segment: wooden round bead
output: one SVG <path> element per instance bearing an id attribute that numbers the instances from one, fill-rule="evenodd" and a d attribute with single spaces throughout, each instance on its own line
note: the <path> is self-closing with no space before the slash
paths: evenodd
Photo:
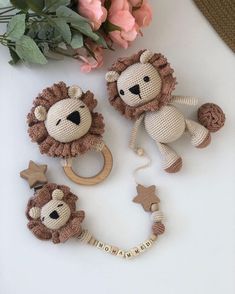
<path id="1" fill-rule="evenodd" d="M 151 211 L 153 212 L 158 210 L 159 208 L 157 203 L 155 203 L 151 205 Z"/>
<path id="2" fill-rule="evenodd" d="M 159 222 L 163 220 L 164 218 L 164 216 L 162 212 L 160 211 L 154 211 L 151 215 L 151 220 L 154 222 Z"/>
<path id="3" fill-rule="evenodd" d="M 143 156 L 144 154 L 144 149 L 140 148 L 137 149 L 137 153 L 139 156 Z"/>
<path id="4" fill-rule="evenodd" d="M 150 240 L 154 241 L 153 242 L 157 240 L 157 235 L 152 234 L 150 237 Z"/>
<path id="5" fill-rule="evenodd" d="M 154 223 L 152 227 L 152 231 L 154 235 L 159 235 L 164 233 L 165 229 L 165 228 L 164 224 L 163 224 L 159 222 L 158 223 Z"/>

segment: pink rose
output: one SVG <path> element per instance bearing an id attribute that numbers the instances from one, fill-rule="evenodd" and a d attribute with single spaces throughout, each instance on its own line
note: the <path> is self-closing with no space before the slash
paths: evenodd
<path id="1" fill-rule="evenodd" d="M 142 5 L 140 7 L 138 6 L 139 5 L 135 6 L 140 8 L 134 9 L 133 9 L 132 13 L 135 18 L 135 20 L 139 27 L 145 27 L 149 25 L 152 20 L 152 10 L 150 6 L 147 2 L 148 1 L 143 1 Z M 131 2 L 139 2 L 137 1 L 131 0 L 133 1 Z"/>
<path id="2" fill-rule="evenodd" d="M 125 48 L 127 48 L 128 47 L 130 42 L 135 40 L 136 37 L 138 33 L 138 27 L 133 16 L 130 11 L 130 5 L 128 1 L 126 0 L 112 0 L 110 10 L 109 8 L 109 13 L 108 18 L 109 22 L 119 27 L 121 29 L 119 30 L 113 31 L 109 33 L 109 35 L 112 41 Z"/>
<path id="3" fill-rule="evenodd" d="M 79 0 L 78 3 L 78 12 L 83 16 L 89 19 L 94 29 L 94 30 L 98 30 L 103 22 L 106 20 L 107 16 L 107 10 L 103 7 L 102 2 L 104 1 L 98 0 Z"/>
<path id="4" fill-rule="evenodd" d="M 88 73 L 89 72 L 93 69 L 101 67 L 103 64 L 103 48 L 98 45 L 92 41 L 90 40 L 89 40 L 85 43 L 94 54 L 95 56 L 95 58 L 89 54 L 89 53 L 84 47 L 77 50 L 75 57 L 75 58 L 80 60 L 84 62 L 83 63 L 81 67 L 81 71 L 84 72 Z"/>

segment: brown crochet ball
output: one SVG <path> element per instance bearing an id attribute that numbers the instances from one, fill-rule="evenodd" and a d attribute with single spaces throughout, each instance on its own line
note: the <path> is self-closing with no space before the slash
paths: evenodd
<path id="1" fill-rule="evenodd" d="M 156 222 L 158 223 L 154 223 L 152 227 L 152 231 L 154 235 L 159 235 L 164 233 L 165 232 L 165 228 L 164 224 L 160 223 L 162 222 Z"/>
<path id="2" fill-rule="evenodd" d="M 199 122 L 211 132 L 215 132 L 222 128 L 224 126 L 225 120 L 225 115 L 223 111 L 218 105 L 211 103 L 205 103 L 207 104 L 203 104 L 198 110 L 198 118 Z"/>

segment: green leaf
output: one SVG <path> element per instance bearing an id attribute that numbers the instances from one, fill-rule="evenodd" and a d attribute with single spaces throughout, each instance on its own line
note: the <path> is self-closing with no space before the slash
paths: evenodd
<path id="1" fill-rule="evenodd" d="M 34 40 L 29 37 L 24 35 L 20 39 L 16 41 L 16 52 L 20 58 L 24 61 L 25 61 L 32 63 L 45 64 L 48 62 L 47 61 L 45 57 L 40 50 Z"/>
<path id="2" fill-rule="evenodd" d="M 21 10 L 27 11 L 28 9 L 28 7 L 27 0 L 12 0 L 10 1 L 13 6 Z"/>
<path id="3" fill-rule="evenodd" d="M 77 49 L 83 47 L 83 38 L 82 34 L 78 33 L 74 33 L 72 39 L 71 44 L 70 44 L 73 49 Z"/>
<path id="4" fill-rule="evenodd" d="M 70 4 L 70 0 L 45 0 L 45 8 L 47 11 L 54 12 L 61 6 L 66 6 Z"/>
<path id="5" fill-rule="evenodd" d="M 64 41 L 70 44 L 71 40 L 71 33 L 69 25 L 67 24 L 65 20 L 61 19 L 52 18 L 48 21 L 50 22 L 52 26 L 54 26 L 61 35 L 63 37 Z"/>
<path id="6" fill-rule="evenodd" d="M 112 23 L 107 20 L 103 25 L 103 28 L 106 33 L 108 33 L 114 31 L 121 31 L 121 28 L 118 26 Z"/>
<path id="7" fill-rule="evenodd" d="M 36 12 L 41 12 L 43 10 L 44 6 L 44 0 L 26 0 L 27 3 L 29 8 L 33 11 Z"/>
<path id="8" fill-rule="evenodd" d="M 83 21 L 87 22 L 89 21 L 85 18 L 81 16 L 77 13 L 71 9 L 65 6 L 60 6 L 60 7 L 56 9 L 56 15 L 59 17 L 64 17 L 69 19 L 67 20 L 72 20 L 69 22 L 77 21 L 81 22 Z"/>
<path id="9" fill-rule="evenodd" d="M 108 48 L 108 44 L 107 43 L 103 37 L 103 36 L 99 33 L 96 34 L 100 37 L 99 38 L 96 42 L 99 46 L 100 45 L 106 49 Z"/>
<path id="10" fill-rule="evenodd" d="M 59 17 L 62 17 L 66 19 L 68 23 L 70 23 L 72 27 L 86 36 L 87 36 L 96 41 L 100 38 L 99 37 L 96 33 L 93 32 L 91 27 L 87 19 L 81 16 L 69 8 L 64 6 L 60 6 L 56 11 L 56 15 Z"/>
<path id="11" fill-rule="evenodd" d="M 12 60 L 9 61 L 9 64 L 14 65 L 20 60 L 20 58 L 15 51 L 16 50 L 14 50 L 10 48 L 9 49 L 9 50 Z"/>
<path id="12" fill-rule="evenodd" d="M 25 21 L 26 15 L 24 14 L 19 14 L 14 16 L 13 16 L 8 24 L 7 29 L 7 33 L 6 31 L 7 36 L 10 40 L 15 41 L 22 37 L 24 35 L 25 29 Z"/>
<path id="13" fill-rule="evenodd" d="M 79 22 L 75 23 L 74 22 L 72 23 L 71 24 L 72 28 L 73 28 L 78 31 L 85 35 L 86 36 L 90 37 L 92 40 L 97 41 L 99 40 L 99 36 L 95 33 L 92 30 L 89 24 L 87 23 L 77 23 Z"/>

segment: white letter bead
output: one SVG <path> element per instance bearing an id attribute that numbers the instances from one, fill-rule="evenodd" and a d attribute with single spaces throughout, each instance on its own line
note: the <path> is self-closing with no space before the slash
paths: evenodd
<path id="1" fill-rule="evenodd" d="M 140 252 L 144 252 L 146 249 L 146 247 L 143 243 L 139 245 L 138 248 L 140 251 Z"/>
<path id="2" fill-rule="evenodd" d="M 125 258 L 128 259 L 132 258 L 133 256 L 132 252 L 130 251 L 126 251 L 125 254 Z"/>
<path id="3" fill-rule="evenodd" d="M 103 248 L 105 244 L 103 242 L 99 241 L 98 240 L 98 244 L 96 246 L 97 248 L 102 249 L 103 249 Z"/>
<path id="4" fill-rule="evenodd" d="M 145 241 L 144 244 L 146 248 L 150 248 L 152 245 L 152 241 L 149 239 Z"/>
<path id="5" fill-rule="evenodd" d="M 119 250 L 117 254 L 117 256 L 121 257 L 125 257 L 125 252 L 123 250 Z"/>
<path id="6" fill-rule="evenodd" d="M 141 253 L 140 252 L 139 248 L 135 247 L 130 250 L 133 256 L 137 256 Z"/>
<path id="7" fill-rule="evenodd" d="M 117 255 L 119 251 L 119 248 L 112 246 L 111 249 L 111 254 L 113 255 Z"/>
<path id="8" fill-rule="evenodd" d="M 111 246 L 106 244 L 103 248 L 104 251 L 106 252 L 110 252 L 111 250 Z"/>
<path id="9" fill-rule="evenodd" d="M 162 212 L 160 211 L 155 211 L 151 214 L 151 218 L 153 222 L 159 222 L 163 220 L 164 218 L 164 216 Z"/>

